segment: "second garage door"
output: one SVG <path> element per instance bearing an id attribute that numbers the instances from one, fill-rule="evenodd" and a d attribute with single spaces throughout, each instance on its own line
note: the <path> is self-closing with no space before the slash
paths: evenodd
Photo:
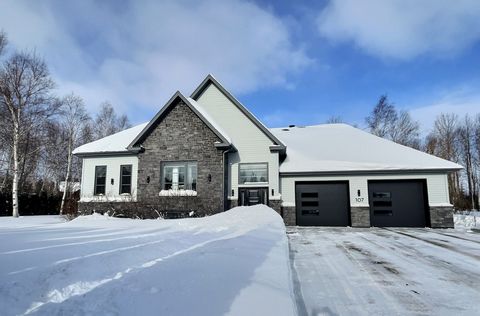
<path id="1" fill-rule="evenodd" d="M 349 226 L 349 199 L 348 182 L 317 182 L 313 183 L 296 183 L 296 211 L 297 225 L 304 226 Z"/>
<path id="2" fill-rule="evenodd" d="M 371 225 L 378 227 L 427 227 L 425 183 L 423 180 L 399 180 L 397 181 L 369 181 L 369 197 Z"/>

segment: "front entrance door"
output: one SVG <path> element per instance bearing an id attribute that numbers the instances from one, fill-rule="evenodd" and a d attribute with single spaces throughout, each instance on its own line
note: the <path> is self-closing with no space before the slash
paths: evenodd
<path id="1" fill-rule="evenodd" d="M 239 200 L 238 202 L 239 206 L 247 206 L 259 204 L 263 204 L 267 205 L 268 203 L 268 188 L 240 188 L 239 191 Z"/>

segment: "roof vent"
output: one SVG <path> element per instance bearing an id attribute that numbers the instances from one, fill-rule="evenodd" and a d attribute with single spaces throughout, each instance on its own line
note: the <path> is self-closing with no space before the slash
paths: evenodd
<path id="1" fill-rule="evenodd" d="M 282 131 L 289 131 L 289 129 L 287 128 L 283 128 Z"/>
<path id="2" fill-rule="evenodd" d="M 292 128 L 296 126 L 297 125 L 290 125 L 287 127 Z"/>

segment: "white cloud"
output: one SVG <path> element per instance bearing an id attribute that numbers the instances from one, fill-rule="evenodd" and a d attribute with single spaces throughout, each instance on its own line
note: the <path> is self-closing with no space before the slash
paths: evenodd
<path id="1" fill-rule="evenodd" d="M 291 87 L 290 76 L 302 71 L 312 61 L 299 46 L 293 43 L 289 31 L 283 21 L 270 12 L 250 2 L 232 1 L 130 1 L 118 3 L 87 1 L 59 3 L 55 1 L 38 2 L 32 1 L 0 3 L 0 15 L 1 27 L 7 32 L 10 42 L 17 48 L 36 48 L 46 59 L 62 93 L 73 91 L 85 98 L 90 108 L 95 109 L 105 98 L 111 101 L 122 111 L 133 114 L 137 111 L 128 107 L 133 105 L 156 111 L 177 89 L 189 93 L 207 73 L 212 73 L 236 93 L 245 93 L 272 86 Z"/>
<path id="2" fill-rule="evenodd" d="M 461 120 L 467 114 L 473 117 L 480 114 L 480 94 L 477 90 L 469 88 L 457 88 L 443 95 L 443 96 L 433 100 L 425 102 L 409 109 L 413 118 L 419 121 L 421 124 L 422 135 L 426 135 L 431 131 L 436 117 L 442 113 L 456 113 Z"/>
<path id="3" fill-rule="evenodd" d="M 352 42 L 367 53 L 384 58 L 409 59 L 424 54 L 430 54 L 443 57 L 457 53 L 480 39 L 480 0 L 420 0 L 331 0 L 317 18 L 317 23 L 320 34 L 331 40 L 341 42 Z"/>

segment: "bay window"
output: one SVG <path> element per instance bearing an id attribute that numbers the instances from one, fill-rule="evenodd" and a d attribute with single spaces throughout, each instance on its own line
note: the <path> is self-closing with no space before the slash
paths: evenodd
<path id="1" fill-rule="evenodd" d="M 197 177 L 197 162 L 191 161 L 182 161 L 178 162 L 162 162 L 162 182 L 161 186 L 162 190 L 191 190 L 196 191 Z"/>

